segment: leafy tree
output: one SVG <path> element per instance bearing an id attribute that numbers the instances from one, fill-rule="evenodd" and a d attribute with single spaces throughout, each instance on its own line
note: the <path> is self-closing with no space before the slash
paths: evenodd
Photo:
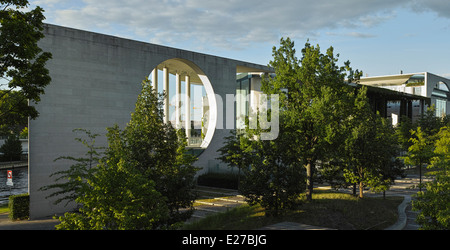
<path id="1" fill-rule="evenodd" d="M 117 125 L 107 130 L 108 146 L 93 174 L 87 181 L 89 185 L 84 194 L 76 198 L 76 202 L 82 205 L 77 213 L 67 213 L 61 219 L 60 229 L 157 229 L 175 228 L 192 215 L 195 196 L 193 191 L 194 183 L 194 177 L 197 169 L 191 165 L 196 160 L 193 156 L 186 153 L 186 139 L 182 132 L 176 130 L 169 124 L 163 123 L 162 102 L 152 89 L 149 81 L 145 80 L 142 84 L 142 91 L 137 100 L 135 110 L 129 123 L 123 131 L 119 129 Z"/>
<path id="2" fill-rule="evenodd" d="M 186 147 L 187 143 L 186 137 L 183 130 L 175 130 L 170 123 L 164 124 L 163 119 L 162 98 L 160 98 L 154 93 L 148 80 L 144 80 L 142 91 L 137 101 L 135 111 L 132 115 L 131 120 L 125 129 L 122 139 L 125 143 L 123 149 L 126 153 L 127 161 L 134 163 L 136 168 L 147 178 L 154 181 L 156 189 L 160 193 L 167 198 L 167 203 L 170 213 L 170 219 L 166 222 L 171 225 L 188 219 L 191 215 L 193 211 L 192 205 L 196 194 L 192 191 L 195 186 L 194 178 L 197 170 L 192 164 L 197 159 L 192 155 L 187 153 Z"/>
<path id="3" fill-rule="evenodd" d="M 431 182 L 426 183 L 426 192 L 418 191 L 417 199 L 413 201 L 412 206 L 414 211 L 419 211 L 416 221 L 420 224 L 422 229 L 435 230 L 446 230 L 450 229 L 450 166 L 450 127 L 443 127 L 438 134 L 438 139 L 435 144 L 434 156 L 431 161 L 431 165 L 427 167 L 433 171 L 428 173 L 435 176 L 435 179 Z"/>
<path id="4" fill-rule="evenodd" d="M 422 188 L 422 168 L 424 164 L 430 163 L 431 158 L 434 156 L 433 151 L 434 148 L 432 142 L 422 129 L 421 127 L 418 127 L 417 130 L 411 130 L 411 136 L 410 141 L 412 144 L 408 149 L 407 155 L 404 157 L 400 157 L 405 160 L 405 164 L 409 164 L 418 167 L 419 171 L 420 181 L 419 188 L 421 192 Z"/>
<path id="5" fill-rule="evenodd" d="M 295 148 L 298 161 L 303 163 L 307 173 L 307 199 L 312 200 L 313 184 L 313 178 L 316 166 L 319 161 L 326 162 L 338 145 L 342 135 L 341 121 L 348 116 L 347 111 L 348 99 L 352 91 L 350 86 L 345 83 L 360 78 L 361 72 L 352 70 L 349 60 L 342 66 L 337 65 L 339 55 L 335 56 L 333 47 L 329 48 L 323 55 L 319 46 L 312 46 L 307 42 L 302 50 L 302 59 L 297 59 L 294 44 L 289 38 L 285 39 L 281 38 L 279 49 L 273 48 L 273 60 L 268 64 L 275 69 L 275 78 L 264 78 L 262 82 L 262 90 L 268 94 L 280 94 L 280 107 L 287 117 L 286 125 L 292 131 L 291 144 Z"/>
<path id="6" fill-rule="evenodd" d="M 22 11 L 29 5 L 27 0 L 0 0 L 0 80 L 1 78 L 0 86 L 3 90 L 0 93 L 0 126 L 6 122 L 13 123 L 17 118 L 19 123 L 23 117 L 37 118 L 38 114 L 34 107 L 24 107 L 24 101 L 29 100 L 36 103 L 40 101 L 40 95 L 44 93 L 44 89 L 50 82 L 49 72 L 45 67 L 46 62 L 51 58 L 51 54 L 43 51 L 37 44 L 40 39 L 44 37 L 42 32 L 44 28 L 43 23 L 44 17 L 42 8 L 38 7 L 28 12 Z M 21 94 L 13 94 L 16 90 Z"/>
<path id="7" fill-rule="evenodd" d="M 126 146 L 122 139 L 122 133 L 117 126 L 108 129 L 108 138 L 109 146 L 106 152 L 106 157 L 102 159 L 96 169 L 95 173 L 88 181 L 89 187 L 83 195 L 77 197 L 76 201 L 82 205 L 77 213 L 66 213 L 64 217 L 60 217 L 61 224 L 57 225 L 57 229 L 76 230 L 125 230 L 148 229 L 157 229 L 161 228 L 160 221 L 168 219 L 169 211 L 166 204 L 166 199 L 156 190 L 154 181 L 148 179 L 136 168 L 135 163 L 126 160 L 126 152 L 122 150 L 122 146 Z"/>
<path id="8" fill-rule="evenodd" d="M 20 160 L 22 153 L 22 145 L 20 141 L 18 136 L 11 134 L 5 141 L 5 142 L 0 148 L 0 153 L 3 153 L 2 158 L 3 161 L 15 161 Z"/>
<path id="9" fill-rule="evenodd" d="M 293 208 L 298 202 L 299 195 L 304 192 L 305 185 L 304 184 L 305 177 L 302 165 L 293 155 L 291 151 L 291 136 L 284 125 L 280 126 L 280 130 L 277 138 L 273 140 L 261 140 L 261 133 L 265 131 L 259 126 L 259 120 L 258 119 L 256 129 L 250 129 L 248 125 L 245 130 L 238 133 L 234 132 L 231 136 L 227 138 L 225 145 L 220 149 L 221 155 L 220 159 L 227 163 L 241 166 L 243 174 L 243 179 L 240 186 L 240 191 L 251 205 L 258 204 L 265 208 L 266 216 L 279 216 L 287 209 Z M 283 117 L 280 117 L 280 124 L 285 121 Z"/>
<path id="10" fill-rule="evenodd" d="M 363 87 L 358 93 L 356 97 L 352 114 L 346 124 L 348 134 L 344 142 L 345 150 L 344 161 L 347 162 L 347 166 L 344 170 L 344 176 L 347 181 L 359 185 L 359 197 L 363 199 L 363 191 L 366 186 L 370 187 L 375 191 L 381 191 L 386 190 L 393 181 L 397 174 L 398 166 L 394 160 L 398 152 L 397 143 L 393 129 L 387 123 L 383 118 L 373 112 L 369 104 L 367 96 L 367 88 Z"/>
<path id="11" fill-rule="evenodd" d="M 241 170 L 248 167 L 250 164 L 248 151 L 247 153 L 244 148 L 245 144 L 245 140 L 247 139 L 244 135 L 245 131 L 231 130 L 231 135 L 225 138 L 225 142 L 223 146 L 218 150 L 221 156 L 217 158 L 223 162 L 228 163 L 232 167 L 238 167 L 238 188 L 239 190 L 241 179 L 240 181 L 241 174 Z"/>
<path id="12" fill-rule="evenodd" d="M 427 108 L 426 112 L 423 114 L 421 116 L 418 120 L 415 125 L 416 128 L 421 126 L 421 129 L 425 136 L 426 137 L 431 140 L 435 140 L 435 138 L 434 138 L 438 133 L 443 125 L 443 120 L 435 115 L 435 111 L 436 109 L 434 105 L 430 106 L 432 107 Z M 431 141 L 429 142 L 433 144 Z"/>
<path id="13" fill-rule="evenodd" d="M 399 125 L 396 127 L 395 132 L 399 145 L 400 145 L 402 150 L 407 151 L 408 149 L 411 145 L 410 139 L 411 135 L 410 131 L 416 128 L 412 121 L 409 117 L 405 116 L 402 116 Z"/>
<path id="14" fill-rule="evenodd" d="M 22 92 L 16 91 L 8 91 L 0 89 L 0 96 L 4 96 L 0 100 L 0 114 L 3 114 L 0 119 L 0 135 L 2 134 L 17 133 L 28 124 L 28 116 L 34 117 L 35 115 L 31 113 L 35 112 L 34 108 L 28 105 L 28 101 L 24 96 Z"/>

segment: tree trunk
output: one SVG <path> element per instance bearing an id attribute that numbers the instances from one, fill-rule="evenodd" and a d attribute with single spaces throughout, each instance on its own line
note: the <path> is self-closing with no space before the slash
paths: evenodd
<path id="1" fill-rule="evenodd" d="M 360 182 L 359 187 L 359 198 L 363 198 L 363 192 L 364 186 L 363 182 Z"/>
<path id="2" fill-rule="evenodd" d="M 419 162 L 419 190 L 421 193 L 422 189 L 422 162 Z"/>
<path id="3" fill-rule="evenodd" d="M 308 163 L 306 166 L 307 179 L 306 184 L 306 195 L 307 201 L 312 201 L 313 185 L 313 172 L 314 164 L 311 162 L 313 161 L 308 161 Z"/>

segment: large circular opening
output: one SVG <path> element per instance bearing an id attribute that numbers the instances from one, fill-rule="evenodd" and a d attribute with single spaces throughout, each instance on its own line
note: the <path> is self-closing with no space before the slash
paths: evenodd
<path id="1" fill-rule="evenodd" d="M 164 114 L 165 122 L 170 122 L 175 128 L 184 130 L 188 139 L 188 147 L 193 148 L 207 148 L 213 137 L 217 121 L 217 104 L 212 84 L 204 72 L 199 67 L 189 60 L 174 58 L 165 61 L 159 64 L 152 72 L 149 76 L 153 86 L 158 93 L 166 93 L 164 101 Z"/>

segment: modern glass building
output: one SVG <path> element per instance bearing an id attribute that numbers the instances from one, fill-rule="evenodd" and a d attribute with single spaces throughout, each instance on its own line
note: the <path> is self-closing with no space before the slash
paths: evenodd
<path id="1" fill-rule="evenodd" d="M 405 95 L 416 96 L 416 100 L 412 100 L 403 106 L 401 101 L 389 101 L 387 104 L 387 116 L 392 117 L 394 125 L 402 114 L 406 114 L 414 120 L 424 113 L 427 107 L 434 105 L 436 116 L 441 117 L 450 113 L 450 93 L 449 88 L 450 80 L 446 78 L 427 72 L 420 73 L 402 74 L 384 76 L 366 77 L 361 79 L 360 84 L 364 85 L 392 90 Z M 429 102 L 422 98 L 420 97 L 429 98 Z"/>

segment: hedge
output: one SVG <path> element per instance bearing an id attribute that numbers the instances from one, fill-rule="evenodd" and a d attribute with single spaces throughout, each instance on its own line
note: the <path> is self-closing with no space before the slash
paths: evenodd
<path id="1" fill-rule="evenodd" d="M 239 179 L 237 174 L 227 173 L 228 174 L 222 173 L 208 173 L 198 177 L 197 182 L 198 185 L 213 187 L 232 189 L 238 189 L 238 179 Z"/>
<path id="2" fill-rule="evenodd" d="M 13 195 L 9 197 L 9 204 L 8 204 L 10 212 L 9 213 L 9 218 L 12 220 L 21 220 L 28 219 L 29 217 L 29 194 L 20 194 L 18 195 Z"/>

